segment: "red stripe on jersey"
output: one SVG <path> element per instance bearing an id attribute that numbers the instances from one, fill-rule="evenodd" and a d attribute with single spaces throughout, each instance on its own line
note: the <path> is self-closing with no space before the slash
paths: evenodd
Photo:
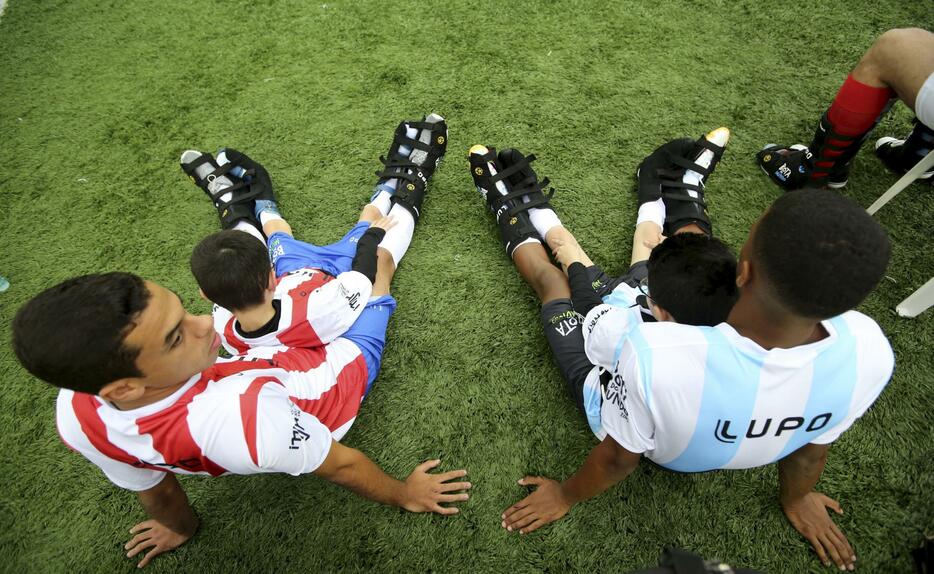
<path id="1" fill-rule="evenodd" d="M 325 282 L 315 281 L 314 277 L 300 284 L 286 293 L 292 301 L 292 315 L 289 328 L 285 331 L 279 334 L 279 339 L 283 345 L 291 347 L 316 347 L 322 344 L 320 339 L 308 320 L 308 296 Z M 315 275 L 325 275 L 319 273 Z"/>
<path id="2" fill-rule="evenodd" d="M 336 384 L 316 399 L 300 399 L 294 396 L 290 398 L 301 410 L 314 416 L 332 432 L 339 428 L 357 415 L 366 388 L 367 376 L 367 369 L 364 357 L 361 353 L 338 374 Z"/>
<path id="3" fill-rule="evenodd" d="M 237 354 L 244 354 L 248 351 L 250 347 L 244 343 L 236 333 L 234 327 L 236 321 L 236 317 L 232 316 L 228 321 L 224 329 L 224 337 L 227 343 L 236 350 Z"/>
<path id="4" fill-rule="evenodd" d="M 264 385 L 270 382 L 275 382 L 281 384 L 275 377 L 260 377 L 252 382 L 248 388 L 240 397 L 240 410 L 243 429 L 250 456 L 255 465 L 259 467 L 257 445 L 257 420 L 258 396 Z"/>
<path id="5" fill-rule="evenodd" d="M 146 463 L 140 460 L 109 441 L 105 424 L 97 412 L 101 405 L 95 396 L 79 392 L 75 392 L 72 399 L 72 406 L 77 419 L 82 430 L 94 447 L 100 452 L 109 458 L 128 464 L 137 468 L 146 468 L 167 473 L 168 469 Z"/>
<path id="6" fill-rule="evenodd" d="M 192 436 L 187 420 L 189 403 L 208 386 L 208 379 L 202 375 L 200 380 L 187 391 L 172 405 L 154 414 L 135 420 L 140 434 L 150 434 L 154 449 L 161 454 L 166 464 L 192 472 L 206 472 L 214 476 L 224 474 L 226 470 L 207 458 Z"/>
<path id="7" fill-rule="evenodd" d="M 320 346 L 313 348 L 290 348 L 286 350 L 275 353 L 271 360 L 273 365 L 288 371 L 299 371 L 306 372 L 317 368 L 327 360 L 327 346 Z"/>

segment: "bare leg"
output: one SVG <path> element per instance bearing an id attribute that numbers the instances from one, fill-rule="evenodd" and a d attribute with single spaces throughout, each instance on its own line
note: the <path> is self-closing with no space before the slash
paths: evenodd
<path id="1" fill-rule="evenodd" d="M 561 270 L 552 264 L 544 247 L 538 243 L 528 243 L 517 248 L 513 254 L 513 261 L 518 271 L 527 284 L 533 288 L 542 304 L 558 299 L 570 298 L 570 289 L 567 278 Z"/>
<path id="2" fill-rule="evenodd" d="M 263 231 L 268 238 L 273 234 L 278 232 L 288 234 L 286 235 L 293 236 L 292 229 L 288 223 L 283 219 L 275 219 L 269 221 L 263 225 Z"/>
<path id="3" fill-rule="evenodd" d="M 378 208 L 374 204 L 370 203 L 370 204 L 365 205 L 361 212 L 357 222 L 371 222 L 375 221 L 380 218 L 382 214 Z"/>
<path id="4" fill-rule="evenodd" d="M 890 87 L 896 91 L 900 99 L 913 110 L 918 92 L 926 79 L 934 72 L 934 33 L 918 28 L 889 30 L 881 35 L 864 55 L 852 72 L 854 79 L 866 85 L 877 87 Z"/>
<path id="5" fill-rule="evenodd" d="M 380 246 L 377 250 L 377 272 L 371 296 L 375 297 L 390 294 L 390 286 L 396 267 L 390 252 Z"/>
<path id="6" fill-rule="evenodd" d="M 573 234 L 563 226 L 555 226 L 548 230 L 545 239 L 548 246 L 553 252 L 559 244 L 579 244 Z M 583 255 L 581 263 L 588 267 L 592 266 L 593 262 L 582 249 L 580 250 Z"/>

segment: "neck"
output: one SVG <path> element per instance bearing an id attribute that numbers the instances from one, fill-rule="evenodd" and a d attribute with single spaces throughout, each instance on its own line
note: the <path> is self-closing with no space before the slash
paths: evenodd
<path id="1" fill-rule="evenodd" d="M 777 309 L 758 299 L 754 294 L 746 292 L 740 296 L 726 320 L 739 334 L 752 340 L 766 350 L 777 348 L 790 348 L 815 342 L 828 336 L 820 322 L 812 319 L 796 316 Z"/>
<path id="2" fill-rule="evenodd" d="M 142 407 L 159 401 L 169 396 L 179 390 L 190 379 L 186 379 L 176 384 L 167 387 L 153 388 L 147 388 L 143 396 L 137 399 L 124 401 L 110 400 L 109 403 L 119 410 L 130 410 Z"/>
<path id="3" fill-rule="evenodd" d="M 234 314 L 242 330 L 249 332 L 256 331 L 264 326 L 275 316 L 276 312 L 270 300 L 244 311 L 236 311 Z"/>

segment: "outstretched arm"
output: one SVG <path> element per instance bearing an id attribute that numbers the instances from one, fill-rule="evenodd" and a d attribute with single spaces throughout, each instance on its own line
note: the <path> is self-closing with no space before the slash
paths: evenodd
<path id="1" fill-rule="evenodd" d="M 843 511 L 838 502 L 814 490 L 824 468 L 829 445 L 807 444 L 778 462 L 780 489 L 780 499 L 785 515 L 792 524 L 812 545 L 825 565 L 829 565 L 831 560 L 840 568 L 853 569 L 856 557 L 852 548 L 844 535 L 834 523 L 826 509 L 830 508 L 841 515 Z"/>
<path id="2" fill-rule="evenodd" d="M 198 529 L 199 521 L 187 499 L 186 495 L 173 473 L 166 473 L 165 478 L 155 487 L 137 493 L 140 502 L 150 519 L 134 526 L 129 532 L 136 535 L 123 547 L 130 558 L 150 548 L 138 565 L 139 569 L 146 566 L 156 555 L 173 550 L 191 538 Z"/>
<path id="3" fill-rule="evenodd" d="M 385 504 L 401 507 L 411 512 L 433 512 L 444 515 L 459 513 L 458 507 L 441 506 L 441 503 L 465 501 L 470 497 L 465 491 L 473 486 L 468 482 L 447 482 L 467 475 L 465 470 L 457 470 L 439 474 L 428 474 L 429 470 L 439 465 L 441 460 L 427 461 L 417 466 L 405 481 L 399 481 L 386 474 L 371 460 L 359 451 L 342 445 L 334 440 L 324 462 L 314 473 L 323 478 L 340 485 L 365 498 Z"/>
<path id="4" fill-rule="evenodd" d="M 520 486 L 533 485 L 538 488 L 518 503 L 508 508 L 502 516 L 501 526 L 510 531 L 517 530 L 522 534 L 531 532 L 564 516 L 574 504 L 596 496 L 627 477 L 638 465 L 641 454 L 633 453 L 622 447 L 611 438 L 607 437 L 591 451 L 584 463 L 576 473 L 562 483 L 543 477 L 525 477 L 519 481 Z"/>

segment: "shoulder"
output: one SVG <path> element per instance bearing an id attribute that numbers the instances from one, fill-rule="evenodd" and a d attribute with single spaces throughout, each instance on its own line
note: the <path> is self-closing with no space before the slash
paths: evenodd
<path id="1" fill-rule="evenodd" d="M 840 335 L 851 338 L 855 347 L 856 358 L 859 370 L 874 378 L 888 380 L 894 368 L 895 358 L 890 342 L 876 321 L 868 316 L 856 311 L 849 311 L 829 321 L 839 331 L 846 331 Z"/>

